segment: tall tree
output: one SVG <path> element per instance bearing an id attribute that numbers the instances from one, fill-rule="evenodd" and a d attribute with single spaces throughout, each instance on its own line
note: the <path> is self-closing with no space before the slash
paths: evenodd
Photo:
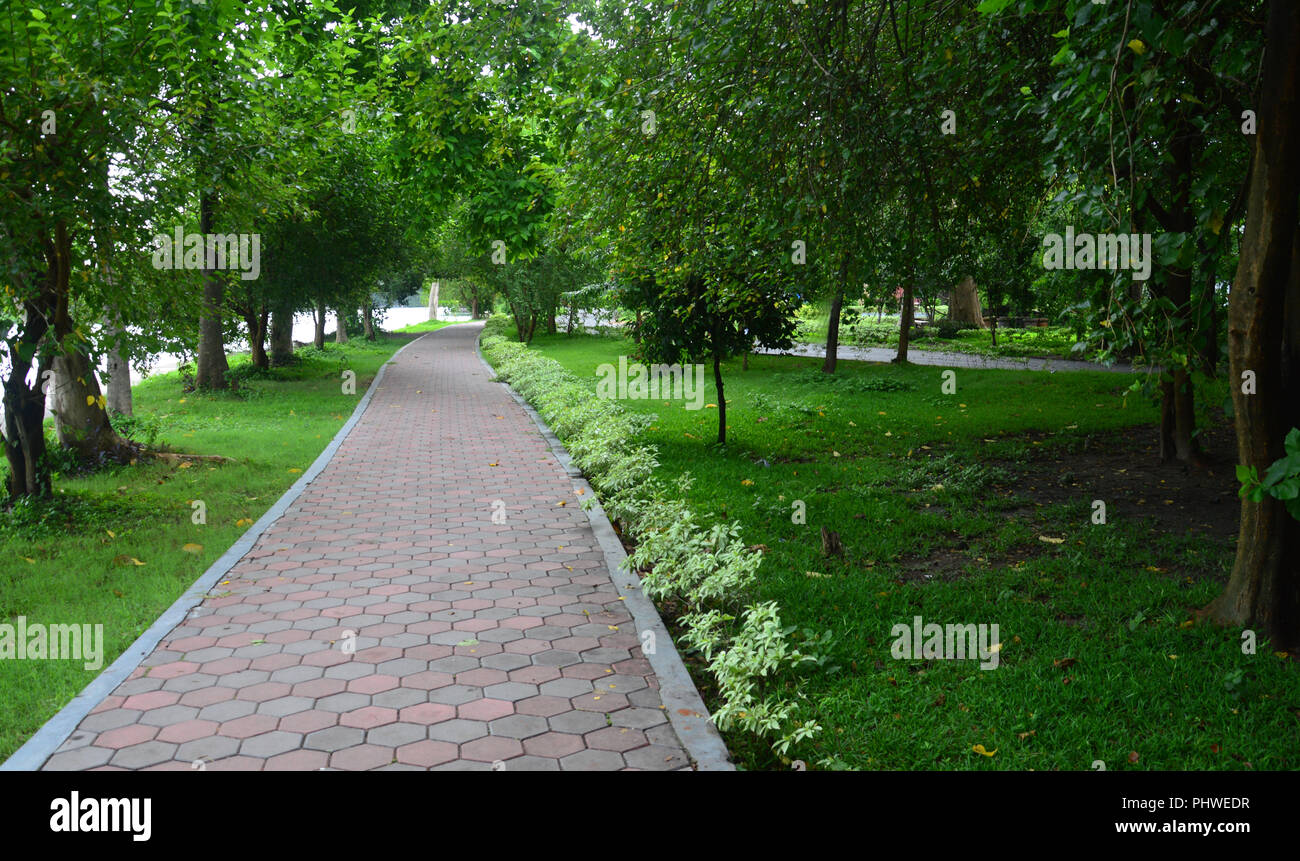
<path id="1" fill-rule="evenodd" d="M 1266 475 L 1273 464 L 1280 462 L 1279 473 L 1300 474 L 1300 456 L 1284 449 L 1284 439 L 1300 425 L 1300 7 L 1286 0 L 1269 2 L 1252 172 L 1240 258 L 1231 293 L 1229 315 L 1229 354 L 1239 460 L 1243 467 Z M 1276 646 L 1289 649 L 1300 645 L 1300 519 L 1290 516 L 1283 500 L 1266 494 L 1257 501 L 1243 494 L 1236 559 L 1225 591 L 1207 608 L 1212 618 L 1232 625 L 1260 625 Z"/>

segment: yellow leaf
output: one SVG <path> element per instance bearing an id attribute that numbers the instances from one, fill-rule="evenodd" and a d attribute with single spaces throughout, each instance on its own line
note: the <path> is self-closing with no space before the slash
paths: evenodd
<path id="1" fill-rule="evenodd" d="M 191 463 L 187 461 L 184 461 L 178 464 L 178 469 L 187 469 L 192 467 Z"/>
<path id="2" fill-rule="evenodd" d="M 740 482 L 744 486 L 751 486 L 755 483 L 749 479 L 744 479 Z"/>
<path id="3" fill-rule="evenodd" d="M 27 562 L 30 564 L 35 564 L 36 560 L 34 558 L 28 557 L 20 557 L 22 558 Z"/>
<path id="4" fill-rule="evenodd" d="M 95 397 L 91 395 L 86 395 L 86 402 L 87 406 L 94 405 L 96 401 Z"/>
<path id="5" fill-rule="evenodd" d="M 100 394 L 97 399 L 98 404 L 101 409 L 105 408 L 106 404 L 106 400 L 105 396 Z"/>
<path id="6" fill-rule="evenodd" d="M 114 538 L 116 537 L 115 533 L 111 530 L 105 529 L 106 533 L 108 534 L 110 538 Z"/>
<path id="7" fill-rule="evenodd" d="M 1133 39 L 1126 45 L 1137 54 L 1140 55 L 1144 54 L 1146 50 L 1145 44 L 1139 39 Z"/>
<path id="8" fill-rule="evenodd" d="M 972 751 L 983 756 L 990 757 L 994 756 L 998 752 L 997 749 L 990 752 L 981 744 L 977 744 L 972 747 Z"/>
<path id="9" fill-rule="evenodd" d="M 251 518 L 241 518 L 236 521 L 236 525 L 239 527 L 243 527 L 252 525 L 253 521 Z"/>
<path id="10" fill-rule="evenodd" d="M 1054 544 L 1058 545 L 1063 543 L 1065 539 L 1051 537 L 1039 534 L 1038 539 L 1045 543 Z"/>
<path id="11" fill-rule="evenodd" d="M 292 473 L 300 473 L 302 470 L 299 468 L 289 468 L 288 471 Z"/>
<path id="12" fill-rule="evenodd" d="M 195 543 L 187 543 L 183 545 L 182 550 L 184 552 L 198 554 L 203 550 L 203 546 Z"/>
<path id="13" fill-rule="evenodd" d="M 143 566 L 147 564 L 134 557 L 130 557 L 129 561 L 136 566 Z"/>

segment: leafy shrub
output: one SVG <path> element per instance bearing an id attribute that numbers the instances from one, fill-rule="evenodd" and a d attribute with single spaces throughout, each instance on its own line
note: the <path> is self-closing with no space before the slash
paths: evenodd
<path id="1" fill-rule="evenodd" d="M 935 336 L 942 339 L 951 339 L 957 337 L 958 333 L 964 330 L 975 329 L 980 328 L 969 322 L 955 320 L 946 318 L 938 321 L 934 326 L 933 331 Z"/>
<path id="2" fill-rule="evenodd" d="M 155 415 L 137 416 L 114 413 L 111 420 L 114 428 L 120 435 L 147 448 L 154 447 L 161 429 L 161 419 Z"/>
<path id="3" fill-rule="evenodd" d="M 574 461 L 600 495 L 606 509 L 638 544 L 624 564 L 632 571 L 644 571 L 642 586 L 648 596 L 660 600 L 671 599 L 683 605 L 684 642 L 705 654 L 723 704 L 712 716 L 719 729 L 740 728 L 770 739 L 778 754 L 821 731 L 820 725 L 797 717 L 798 704 L 779 694 L 776 676 L 818 658 L 800 653 L 788 640 L 790 629 L 782 628 L 776 603 L 754 604 L 753 594 L 762 555 L 745 547 L 737 524 L 702 525 L 684 498 L 692 483 L 689 474 L 678 477 L 675 494 L 653 473 L 659 465 L 656 448 L 636 441 L 657 418 L 651 414 L 631 413 L 614 401 L 594 398 L 590 388 L 556 363 L 504 335 L 508 322 L 497 316 L 486 323 L 479 344 L 501 382 L 507 382 L 529 401 L 567 447 Z"/>
<path id="4" fill-rule="evenodd" d="M 887 376 L 848 376 L 837 374 L 827 374 L 815 369 L 809 369 L 788 375 L 788 379 L 793 385 L 801 388 L 814 387 L 850 394 L 870 392 L 908 392 L 917 390 L 915 384 Z"/>

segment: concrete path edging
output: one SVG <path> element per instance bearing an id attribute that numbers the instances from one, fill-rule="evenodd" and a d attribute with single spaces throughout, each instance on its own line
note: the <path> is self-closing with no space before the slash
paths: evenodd
<path id="1" fill-rule="evenodd" d="M 636 576 L 622 567 L 627 555 L 619 538 L 599 502 L 596 492 L 572 463 L 572 458 L 562 443 L 532 406 L 507 383 L 502 382 L 506 391 L 525 410 L 549 445 L 555 457 L 574 483 L 591 502 L 582 505 L 605 558 L 609 575 L 622 597 L 640 632 L 653 632 L 656 647 L 654 653 L 645 655 L 660 683 L 660 694 L 672 727 L 698 771 L 735 771 L 729 753 L 655 605 L 636 582 Z M 495 378 L 496 372 L 482 355 L 481 346 L 476 342 L 476 350 L 482 363 Z"/>
<path id="2" fill-rule="evenodd" d="M 426 333 L 402 346 L 382 365 L 348 420 L 298 480 L 132 644 L 75 697 L 49 720 L 0 766 L 0 771 L 36 771 L 64 744 L 86 716 L 129 676 L 157 647 L 168 633 L 187 618 L 190 612 L 202 602 L 205 596 L 254 545 L 259 537 L 287 510 L 326 467 L 366 410 L 389 365 L 398 355 L 431 333 Z"/>

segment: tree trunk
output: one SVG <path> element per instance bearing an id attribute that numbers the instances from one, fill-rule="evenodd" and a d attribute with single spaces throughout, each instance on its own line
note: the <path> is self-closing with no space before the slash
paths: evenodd
<path id="1" fill-rule="evenodd" d="M 347 319 L 348 314 L 341 309 L 336 309 L 336 336 L 335 340 L 336 344 L 348 344 Z"/>
<path id="2" fill-rule="evenodd" d="M 318 349 L 324 349 L 325 339 L 325 325 L 326 309 L 323 303 L 318 302 L 315 306 L 313 313 L 314 317 L 314 346 Z"/>
<path id="3" fill-rule="evenodd" d="M 430 283 L 428 310 L 428 321 L 434 321 L 438 319 L 438 310 L 439 282 L 435 280 Z"/>
<path id="4" fill-rule="evenodd" d="M 363 335 L 366 340 L 371 341 L 377 340 L 375 332 L 373 306 L 369 298 L 363 305 L 362 313 Z"/>
<path id="5" fill-rule="evenodd" d="M 45 397 L 41 379 L 45 374 L 44 363 L 38 364 L 36 385 L 28 386 L 27 378 L 33 364 L 30 358 L 48 330 L 49 315 L 40 308 L 45 302 L 25 302 L 26 319 L 20 339 L 9 342 L 10 372 L 4 382 L 4 430 L 5 452 L 10 470 L 7 490 L 11 499 L 23 496 L 48 496 L 51 491 L 50 473 L 45 463 L 46 448 L 43 428 Z"/>
<path id="6" fill-rule="evenodd" d="M 272 366 L 282 366 L 290 364 L 293 360 L 292 313 L 286 310 L 277 309 L 271 314 L 270 337 L 271 352 L 270 361 Z"/>
<path id="7" fill-rule="evenodd" d="M 222 310 L 224 298 L 224 285 L 219 274 L 207 268 L 203 269 L 203 301 L 199 324 L 199 341 L 196 365 L 196 384 L 198 388 L 221 390 L 228 388 L 226 376 L 229 368 L 224 349 Z M 215 196 L 211 193 L 204 193 L 200 202 L 200 232 L 206 236 L 213 231 L 215 216 Z"/>
<path id="8" fill-rule="evenodd" d="M 966 275 L 954 288 L 952 301 L 949 308 L 948 319 L 956 322 L 972 324 L 981 328 L 985 327 L 976 284 L 972 276 Z"/>
<path id="9" fill-rule="evenodd" d="M 900 333 L 898 350 L 893 362 L 903 364 L 907 363 L 908 347 L 910 339 L 910 330 L 913 324 L 914 315 L 913 288 L 910 280 L 904 286 L 904 291 L 900 316 Z"/>
<path id="10" fill-rule="evenodd" d="M 1200 454 L 1195 438 L 1194 390 L 1190 376 L 1190 365 L 1169 370 L 1172 379 L 1162 383 L 1161 434 L 1161 457 L 1166 460 L 1175 459 L 1184 462 L 1199 460 Z M 1194 132 L 1185 114 L 1179 114 L 1174 123 L 1175 132 L 1171 143 L 1170 186 L 1173 190 L 1166 229 L 1179 233 L 1194 231 L 1195 216 L 1191 209 L 1190 199 L 1194 165 L 1193 142 Z M 1175 306 L 1175 321 L 1186 321 L 1191 313 L 1192 271 L 1185 268 L 1171 268 L 1167 272 L 1160 292 Z M 1177 328 L 1175 338 L 1186 338 Z M 1168 110 L 1179 110 L 1171 101 Z"/>
<path id="11" fill-rule="evenodd" d="M 243 316 L 249 333 L 248 338 L 250 349 L 251 364 L 257 370 L 267 370 L 271 366 L 265 347 L 267 331 L 268 312 L 263 310 L 259 313 L 252 311 L 246 311 Z"/>
<path id="12" fill-rule="evenodd" d="M 107 355 L 107 377 L 106 384 L 107 408 L 109 413 L 129 416 L 133 415 L 132 390 L 129 363 L 123 355 L 121 339 L 125 333 L 119 325 L 115 312 L 111 311 L 105 317 L 105 332 L 111 346 Z"/>
<path id="13" fill-rule="evenodd" d="M 1284 453 L 1283 440 L 1289 429 L 1300 426 L 1300 227 L 1297 199 L 1300 195 L 1300 5 L 1276 0 L 1269 5 L 1253 168 L 1246 225 L 1229 305 L 1229 353 L 1239 459 L 1243 465 L 1256 467 L 1260 475 Z M 1289 516 L 1281 502 L 1267 496 L 1258 504 L 1243 498 L 1235 562 L 1226 590 L 1205 609 L 1211 618 L 1224 624 L 1260 626 L 1276 650 L 1300 646 L 1300 522 Z M 1252 370 L 1256 376 L 1257 394 L 1242 393 L 1241 374 Z"/>
<path id="14" fill-rule="evenodd" d="M 471 315 L 472 319 L 479 319 L 479 301 L 477 296 L 471 296 Z"/>
<path id="15" fill-rule="evenodd" d="M 1176 460 L 1184 462 L 1200 461 L 1200 451 L 1194 435 L 1195 426 L 1194 390 L 1189 373 L 1184 369 L 1180 368 L 1171 372 L 1173 379 L 1161 382 L 1160 458 L 1165 461 Z"/>
<path id="16" fill-rule="evenodd" d="M 72 241 L 65 223 L 60 221 L 55 224 L 45 243 L 45 269 L 32 274 L 39 278 L 40 286 L 35 295 L 21 303 L 24 321 L 15 338 L 6 342 L 10 369 L 4 383 L 4 437 L 6 457 L 10 468 L 8 490 L 11 498 L 26 496 L 48 496 L 51 492 L 50 470 L 45 460 L 46 448 L 43 426 L 45 409 L 45 376 L 48 369 L 43 361 L 36 365 L 36 380 L 30 386 L 27 380 L 41 343 L 46 337 L 61 308 L 65 309 L 70 276 Z"/>
<path id="17" fill-rule="evenodd" d="M 86 353 L 74 349 L 70 352 L 56 355 L 53 362 L 54 378 L 52 411 L 55 415 L 58 440 L 63 447 L 74 451 L 81 461 L 97 462 L 106 458 L 122 461 L 128 459 L 135 449 L 113 429 L 92 364 Z"/>
<path id="18" fill-rule="evenodd" d="M 726 404 L 721 367 L 721 357 L 716 352 L 713 357 L 713 367 L 717 396 L 718 422 L 718 432 L 717 441 L 721 446 L 726 444 Z"/>
<path id="19" fill-rule="evenodd" d="M 843 299 L 843 285 L 841 280 L 836 285 L 832 298 L 829 316 L 824 361 L 821 369 L 823 373 L 832 374 L 836 371 L 840 321 Z"/>

